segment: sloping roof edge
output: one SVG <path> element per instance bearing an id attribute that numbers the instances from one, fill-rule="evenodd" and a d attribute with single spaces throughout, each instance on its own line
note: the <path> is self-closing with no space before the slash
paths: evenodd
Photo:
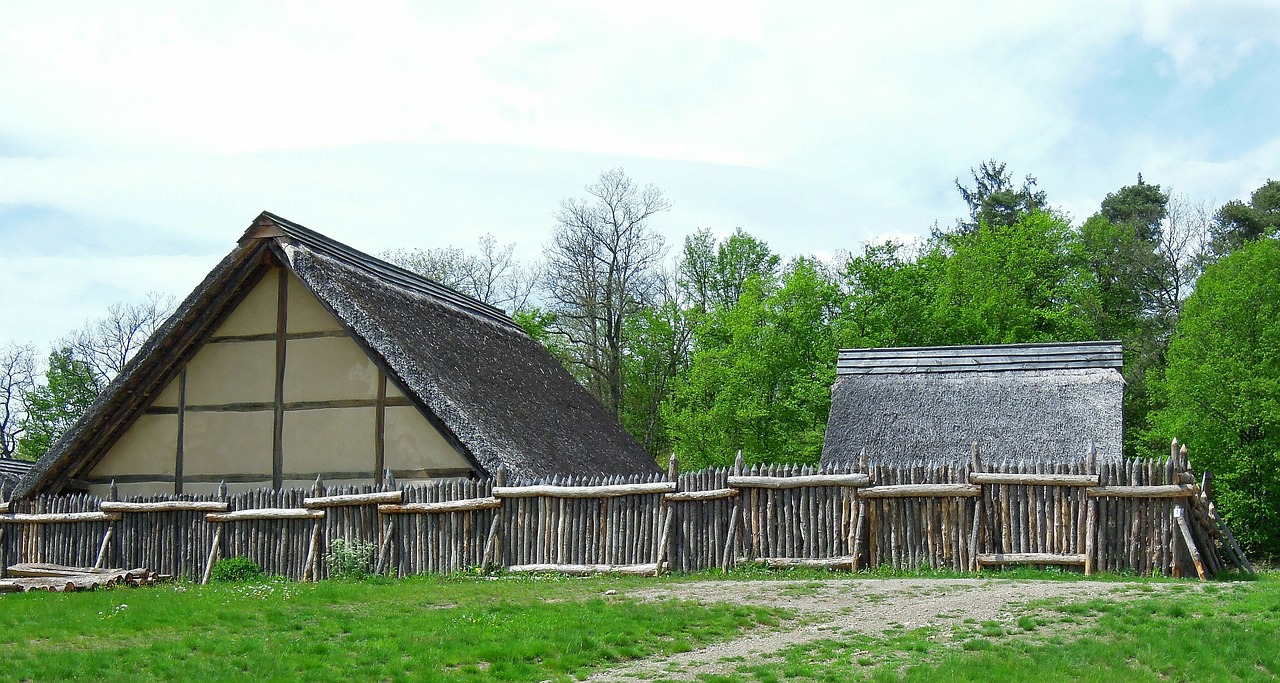
<path id="1" fill-rule="evenodd" d="M 113 417 L 117 426 L 147 402 L 171 377 L 173 368 L 182 362 L 186 354 L 220 319 L 205 314 L 211 309 L 225 309 L 227 305 L 245 293 L 244 282 L 270 267 L 268 244 L 263 242 L 242 242 L 217 264 L 204 279 L 157 329 L 73 425 L 34 463 L 15 488 L 14 497 L 23 497 L 56 481 L 55 491 L 63 488 L 72 455 L 78 447 L 104 431 L 113 432 Z M 108 441 L 115 441 L 111 434 L 106 434 Z"/>

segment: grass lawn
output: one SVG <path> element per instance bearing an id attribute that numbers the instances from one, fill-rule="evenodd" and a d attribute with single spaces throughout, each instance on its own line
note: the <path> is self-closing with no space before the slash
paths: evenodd
<path id="1" fill-rule="evenodd" d="M 610 588 L 630 586 L 641 580 L 613 578 L 574 579 L 542 578 L 419 577 L 397 581 L 295 583 L 276 580 L 202 587 L 179 584 L 148 589 L 114 589 L 68 594 L 33 593 L 0 595 L 0 680 L 296 680 L 513 681 L 570 680 L 617 661 L 686 650 L 731 637 L 759 623 L 777 623 L 778 614 L 767 609 L 741 606 L 703 606 L 686 602 L 639 603 L 604 594 Z"/>
<path id="2" fill-rule="evenodd" d="M 1119 589 L 1115 598 L 1073 603 L 1050 601 L 1028 604 L 1003 621 L 969 621 L 947 628 L 895 628 L 879 638 L 855 633 L 787 648 L 763 664 L 742 664 L 734 674 L 700 677 L 707 683 L 730 683 L 790 681 L 1149 681 L 1247 681 L 1280 679 L 1280 576 L 1263 574 L 1258 580 L 1202 584 L 1184 582 L 1162 587 L 1136 581 Z"/>

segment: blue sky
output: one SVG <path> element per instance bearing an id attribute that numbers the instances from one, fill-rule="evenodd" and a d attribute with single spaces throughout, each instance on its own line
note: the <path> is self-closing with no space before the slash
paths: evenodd
<path id="1" fill-rule="evenodd" d="M 1005 159 L 1016 175 L 1035 174 L 1052 202 L 1080 221 L 1136 175 L 1213 206 L 1247 194 L 1280 169 L 1280 2 L 1117 2 L 695 3 L 658 1 L 625 4 L 535 3 L 266 2 L 180 3 L 12 3 L 0 28 L 0 277 L 0 341 L 47 345 L 118 300 L 136 300 L 152 289 L 183 295 L 226 253 L 259 210 L 268 209 L 371 252 L 403 247 L 470 246 L 487 231 L 531 259 L 539 254 L 559 201 L 614 166 L 663 189 L 674 206 L 654 223 L 673 243 L 700 226 L 723 234 L 741 226 L 787 255 L 833 252 L 885 237 L 912 238 L 964 212 L 952 181 L 986 158 Z"/>

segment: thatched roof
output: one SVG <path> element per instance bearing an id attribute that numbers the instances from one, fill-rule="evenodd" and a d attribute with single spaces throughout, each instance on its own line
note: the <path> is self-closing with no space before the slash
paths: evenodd
<path id="1" fill-rule="evenodd" d="M 34 465 L 15 494 L 58 490 L 91 469 L 127 427 L 270 268 L 282 265 L 302 281 L 353 337 L 479 474 L 493 474 L 502 466 L 516 479 L 566 474 L 595 475 L 657 472 L 656 463 L 547 351 L 500 310 L 264 211 L 232 251 L 179 306 L 76 424 Z"/>
<path id="2" fill-rule="evenodd" d="M 841 350 L 822 458 L 823 464 L 855 463 L 864 449 L 871 463 L 898 464 L 926 462 L 968 464 L 972 442 L 978 442 L 984 462 L 1019 461 L 1031 463 L 1077 462 L 1085 458 L 1090 443 L 1095 444 L 1099 461 L 1120 460 L 1122 450 L 1124 382 L 1120 374 L 1121 348 L 1118 342 L 1083 342 L 1079 343 Z"/>
<path id="3" fill-rule="evenodd" d="M 31 468 L 32 462 L 5 457 L 0 457 L 0 499 L 2 499 L 13 489 L 16 484 L 26 473 Z"/>

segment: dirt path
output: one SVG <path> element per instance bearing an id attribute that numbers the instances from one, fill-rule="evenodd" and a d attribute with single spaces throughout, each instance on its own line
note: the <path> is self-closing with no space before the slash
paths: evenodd
<path id="1" fill-rule="evenodd" d="M 849 630 L 876 635 L 898 625 L 908 628 L 946 625 L 970 618 L 980 621 L 1007 619 L 1011 608 L 1029 601 L 1058 597 L 1070 600 L 1084 600 L 1110 594 L 1131 584 L 1086 582 L 1021 581 L 974 579 L 876 579 L 866 580 L 794 581 L 700 581 L 627 591 L 626 597 L 648 600 L 675 598 L 710 603 L 721 602 L 780 607 L 793 611 L 797 616 L 776 629 L 758 630 L 736 640 L 677 655 L 634 662 L 593 675 L 588 681 L 639 681 L 656 679 L 694 680 L 698 674 L 723 674 L 791 645 L 836 636 Z"/>

